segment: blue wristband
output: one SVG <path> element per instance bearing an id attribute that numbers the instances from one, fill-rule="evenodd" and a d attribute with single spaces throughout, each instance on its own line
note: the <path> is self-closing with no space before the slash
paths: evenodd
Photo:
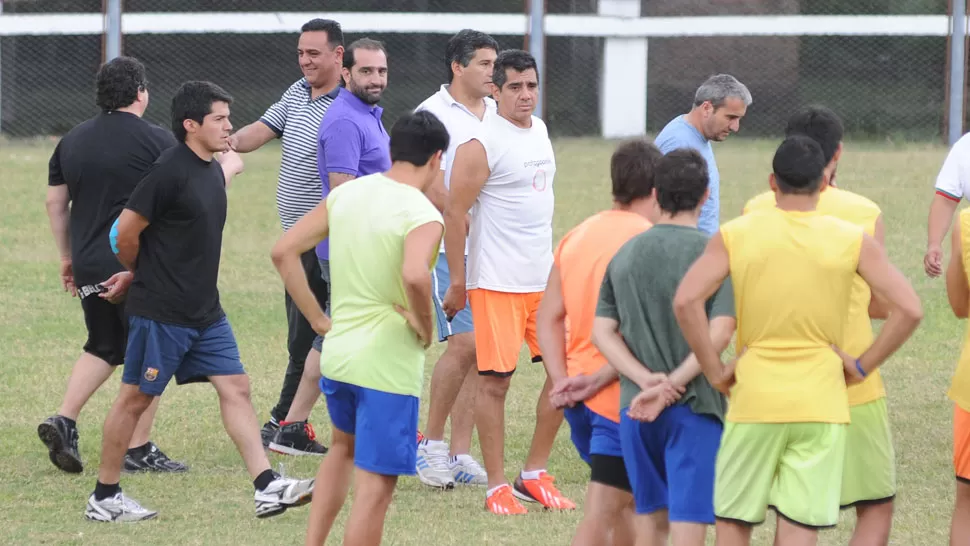
<path id="1" fill-rule="evenodd" d="M 860 359 L 856 359 L 855 363 L 857 371 L 860 373 L 863 378 L 867 377 L 867 373 L 864 370 L 861 365 Z"/>

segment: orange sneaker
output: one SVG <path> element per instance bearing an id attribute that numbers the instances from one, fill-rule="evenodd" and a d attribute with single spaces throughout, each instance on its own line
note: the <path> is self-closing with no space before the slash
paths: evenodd
<path id="1" fill-rule="evenodd" d="M 539 503 L 547 509 L 562 510 L 572 510 L 576 508 L 576 504 L 561 494 L 554 484 L 554 477 L 546 472 L 541 470 L 539 478 L 526 480 L 520 474 L 514 482 L 513 495 L 525 501 Z"/>
<path id="2" fill-rule="evenodd" d="M 513 489 L 506 483 L 486 497 L 485 508 L 492 513 L 498 515 L 518 515 L 527 514 L 527 510 L 515 497 L 513 493 Z"/>

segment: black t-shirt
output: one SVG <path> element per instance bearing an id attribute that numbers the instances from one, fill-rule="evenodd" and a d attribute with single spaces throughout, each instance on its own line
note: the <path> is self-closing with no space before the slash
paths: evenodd
<path id="1" fill-rule="evenodd" d="M 152 169 L 136 188 L 125 207 L 144 217 L 150 223 L 140 235 L 140 248 L 135 266 L 134 278 L 127 298 L 126 309 L 128 313 L 164 323 L 199 328 L 209 326 L 224 316 L 220 303 L 217 285 L 223 232 L 227 210 L 227 200 L 224 174 L 218 161 L 204 161 L 183 143 L 163 152 Z"/>
<path id="2" fill-rule="evenodd" d="M 100 114 L 76 126 L 61 139 L 50 159 L 48 186 L 67 185 L 71 201 L 71 210 L 69 227 L 73 270 L 76 284 L 80 286 L 101 282 L 124 269 L 111 251 L 109 239 L 110 227 L 121 212 L 131 193 L 163 151 L 178 144 L 172 133 L 127 112 L 112 112 Z"/>

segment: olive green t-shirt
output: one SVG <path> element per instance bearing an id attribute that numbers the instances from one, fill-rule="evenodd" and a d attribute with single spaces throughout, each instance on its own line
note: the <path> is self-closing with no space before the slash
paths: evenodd
<path id="1" fill-rule="evenodd" d="M 675 293 L 687 270 L 703 252 L 709 239 L 707 235 L 695 228 L 660 223 L 630 240 L 614 256 L 606 270 L 595 315 L 618 320 L 620 333 L 634 356 L 651 371 L 670 374 L 692 353 L 674 316 L 672 304 Z M 712 415 L 723 422 L 726 400 L 701 374 L 689 383 L 678 404 L 687 404 L 694 413 Z M 705 305 L 708 317 L 735 316 L 734 297 L 729 277 Z M 636 383 L 621 375 L 620 409 L 624 410 L 641 390 Z"/>

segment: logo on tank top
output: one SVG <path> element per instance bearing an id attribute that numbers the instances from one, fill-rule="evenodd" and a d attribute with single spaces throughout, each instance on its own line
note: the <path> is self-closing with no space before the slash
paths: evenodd
<path id="1" fill-rule="evenodd" d="M 532 185 L 535 191 L 540 192 L 544 192 L 547 186 L 546 173 L 543 169 L 537 169 L 535 173 L 533 178 Z"/>

